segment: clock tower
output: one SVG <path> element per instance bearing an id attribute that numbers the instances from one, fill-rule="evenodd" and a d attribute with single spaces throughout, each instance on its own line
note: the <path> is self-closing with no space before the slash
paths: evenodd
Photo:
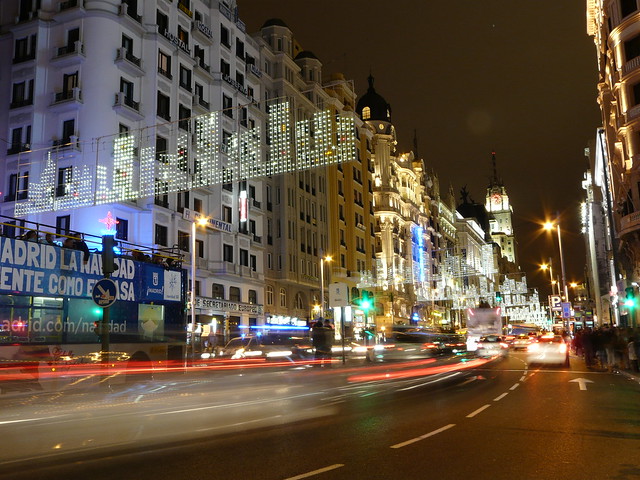
<path id="1" fill-rule="evenodd" d="M 492 240 L 501 247 L 502 255 L 510 261 L 517 264 L 517 255 L 515 237 L 513 229 L 512 219 L 513 211 L 503 181 L 497 176 L 496 159 L 496 154 L 492 151 L 493 176 L 487 189 L 485 207 L 490 217 L 490 233 Z"/>

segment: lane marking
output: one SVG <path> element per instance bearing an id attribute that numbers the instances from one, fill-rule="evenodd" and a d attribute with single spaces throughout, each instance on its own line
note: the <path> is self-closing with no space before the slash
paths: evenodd
<path id="1" fill-rule="evenodd" d="M 511 392 L 512 391 L 519 387 L 519 385 L 521 384 L 517 383 L 515 384 L 511 387 L 510 388 Z"/>
<path id="2" fill-rule="evenodd" d="M 526 379 L 526 375 L 523 375 L 520 379 L 520 381 L 524 381 Z"/>
<path id="3" fill-rule="evenodd" d="M 316 475 L 322 473 L 340 468 L 344 466 L 344 464 L 335 464 L 330 466 L 319 469 L 292 477 L 289 477 L 283 480 L 298 480 Z"/>
<path id="4" fill-rule="evenodd" d="M 433 431 L 423 435 L 404 442 L 393 445 L 390 447 L 395 449 L 403 447 L 416 442 L 430 437 L 447 430 L 455 426 L 455 424 L 450 424 Z"/>
<path id="5" fill-rule="evenodd" d="M 495 398 L 494 401 L 496 401 L 496 402 L 507 396 L 509 393 L 510 392 L 506 392 L 502 394 Z"/>
<path id="6" fill-rule="evenodd" d="M 471 418 L 475 416 L 480 413 L 486 409 L 490 407 L 490 404 L 487 404 L 466 416 L 468 417 L 466 418 Z"/>

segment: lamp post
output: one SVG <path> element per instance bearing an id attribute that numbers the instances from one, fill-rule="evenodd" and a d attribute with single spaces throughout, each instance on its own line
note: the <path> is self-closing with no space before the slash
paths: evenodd
<path id="1" fill-rule="evenodd" d="M 546 222 L 544 225 L 544 229 L 550 231 L 555 227 L 558 239 L 559 254 L 560 254 L 561 269 L 562 287 L 565 299 L 565 301 L 569 301 L 568 289 L 566 281 L 565 268 L 563 253 L 561 237 L 561 231 L 559 221 L 554 224 L 553 222 Z M 567 332 L 569 329 L 569 320 L 567 317 Z"/>
<path id="2" fill-rule="evenodd" d="M 556 282 L 554 280 L 552 270 L 552 260 L 553 259 L 549 258 L 549 263 L 540 265 L 541 270 L 549 270 L 549 274 L 552 292 L 551 292 L 553 296 L 555 294 L 555 290 L 554 286 Z"/>
<path id="3" fill-rule="evenodd" d="M 320 303 L 320 319 L 324 320 L 324 262 L 332 262 L 332 256 L 321 256 L 320 261 L 320 278 L 321 282 Z"/>
<path id="4" fill-rule="evenodd" d="M 203 226 L 207 224 L 207 218 L 202 216 L 198 216 L 192 220 L 191 237 L 191 289 L 190 293 L 191 313 L 191 344 L 192 362 L 195 358 L 195 340 L 196 324 L 195 301 L 196 279 L 196 224 Z"/>

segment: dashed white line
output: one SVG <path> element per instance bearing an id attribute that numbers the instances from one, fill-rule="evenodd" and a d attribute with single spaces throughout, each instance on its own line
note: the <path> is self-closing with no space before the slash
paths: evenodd
<path id="1" fill-rule="evenodd" d="M 496 402 L 507 396 L 509 392 L 506 392 L 502 394 L 495 398 L 494 401 L 496 401 Z"/>
<path id="2" fill-rule="evenodd" d="M 526 379 L 526 375 L 523 375 L 520 379 L 520 381 L 524 381 Z"/>
<path id="3" fill-rule="evenodd" d="M 471 418 L 475 416 L 480 413 L 486 409 L 490 407 L 490 404 L 486 404 L 468 415 L 467 414 L 467 418 Z"/>
<path id="4" fill-rule="evenodd" d="M 344 466 L 344 464 L 334 464 L 326 467 L 305 473 L 293 477 L 289 477 L 284 480 L 298 480 L 316 475 L 322 473 L 340 468 Z"/>
<path id="5" fill-rule="evenodd" d="M 510 388 L 511 392 L 512 391 L 519 387 L 519 385 L 521 384 L 517 383 L 515 384 L 511 387 Z"/>
<path id="6" fill-rule="evenodd" d="M 455 424 L 449 424 L 441 428 L 420 436 L 404 442 L 393 445 L 390 447 L 395 449 L 403 447 L 421 440 L 430 437 L 447 430 L 455 426 Z"/>

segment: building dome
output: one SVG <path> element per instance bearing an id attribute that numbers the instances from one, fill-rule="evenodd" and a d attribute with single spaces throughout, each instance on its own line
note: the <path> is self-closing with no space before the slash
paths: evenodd
<path id="1" fill-rule="evenodd" d="M 369 86 L 368 90 L 359 100 L 357 104 L 356 111 L 363 120 L 380 120 L 388 122 L 391 122 L 391 108 L 384 98 L 376 92 L 373 85 L 375 79 L 370 75 L 368 78 Z"/>
<path id="2" fill-rule="evenodd" d="M 273 18 L 268 20 L 263 24 L 261 28 L 265 28 L 273 26 L 278 26 L 282 27 L 289 28 L 283 20 L 278 18 Z"/>
<path id="3" fill-rule="evenodd" d="M 312 59 L 319 60 L 313 52 L 307 50 L 303 50 L 305 51 L 302 51 L 296 55 L 295 60 L 306 59 Z"/>

